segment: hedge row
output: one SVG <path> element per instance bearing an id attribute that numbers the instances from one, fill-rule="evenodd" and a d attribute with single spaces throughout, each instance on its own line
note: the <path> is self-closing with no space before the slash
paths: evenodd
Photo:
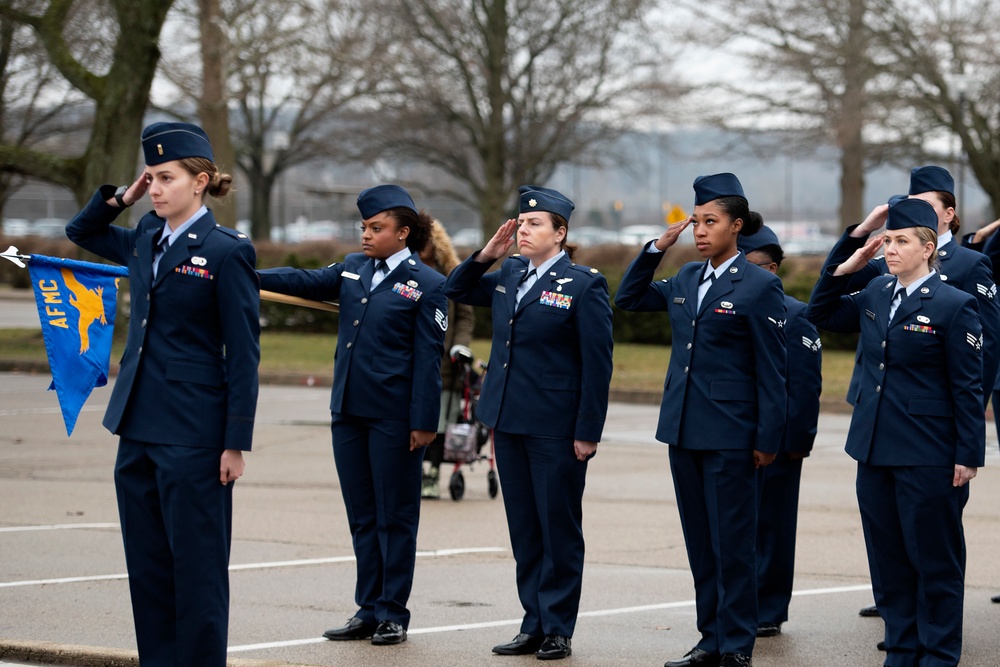
<path id="1" fill-rule="evenodd" d="M 326 242 L 315 242 L 295 245 L 256 243 L 259 268 L 290 266 L 301 268 L 318 268 L 343 259 L 346 254 L 357 250 L 357 246 Z M 629 313 L 612 306 L 614 311 L 614 336 L 616 342 L 670 345 L 671 340 L 670 323 L 666 313 Z M 335 331 L 338 323 L 337 314 L 264 301 L 260 304 L 262 321 L 269 330 Z M 581 264 L 597 267 L 607 278 L 611 294 L 615 294 L 624 271 L 639 248 L 614 247 L 581 248 L 574 259 Z M 803 301 L 807 301 L 823 260 L 819 257 L 789 257 L 782 266 L 780 273 L 787 293 Z M 33 239 L 5 239 L 0 236 L 0 245 L 16 244 L 24 253 L 37 253 L 93 260 L 67 240 Z M 665 257 L 656 275 L 657 279 L 674 275 L 685 262 L 700 260 L 694 248 L 673 248 Z M 30 288 L 28 273 L 8 262 L 0 262 L 0 283 L 20 288 Z M 831 349 L 854 349 L 858 336 L 823 332 L 823 345 Z M 475 332 L 476 338 L 489 338 L 491 334 L 491 319 L 487 309 L 477 309 Z M 459 249 L 460 258 L 468 255 L 470 249 Z"/>

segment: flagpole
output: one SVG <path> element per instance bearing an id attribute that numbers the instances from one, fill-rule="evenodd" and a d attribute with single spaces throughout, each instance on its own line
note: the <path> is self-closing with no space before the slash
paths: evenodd
<path id="1" fill-rule="evenodd" d="M 261 299 L 275 302 L 337 313 L 340 307 L 335 303 L 311 300 L 260 289 Z M 12 262 L 21 268 L 26 268 L 25 262 L 30 262 L 31 255 L 21 254 L 16 247 L 11 245 L 0 256 Z"/>

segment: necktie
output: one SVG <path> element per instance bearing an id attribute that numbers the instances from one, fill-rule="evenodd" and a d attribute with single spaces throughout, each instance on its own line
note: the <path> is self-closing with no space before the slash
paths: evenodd
<path id="1" fill-rule="evenodd" d="M 515 304 L 516 308 L 525 294 L 530 290 L 537 278 L 536 269 L 531 269 L 525 276 L 519 284 L 517 290 Z"/>
<path id="2" fill-rule="evenodd" d="M 901 302 L 906 295 L 906 287 L 898 287 L 890 304 L 889 317 L 889 322 L 891 322 Z"/>
<path id="3" fill-rule="evenodd" d="M 707 275 L 704 276 L 699 285 L 697 307 L 700 310 L 704 298 L 714 282 L 715 276 L 715 272 L 709 269 Z"/>
<path id="4" fill-rule="evenodd" d="M 375 268 L 372 280 L 372 289 L 379 285 L 385 277 L 387 272 L 387 263 L 383 260 L 377 260 L 375 264 Z"/>
<path id="5" fill-rule="evenodd" d="M 152 268 L 153 277 L 155 278 L 157 274 L 159 262 L 169 247 L 169 240 L 170 236 L 168 234 L 164 234 L 161 238 L 154 250 Z"/>

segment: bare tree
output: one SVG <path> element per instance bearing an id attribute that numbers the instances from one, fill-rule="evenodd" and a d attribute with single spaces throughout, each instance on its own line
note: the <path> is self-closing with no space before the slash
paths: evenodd
<path id="1" fill-rule="evenodd" d="M 884 40 L 887 27 L 884 17 L 892 0 L 829 0 L 814 3 L 797 0 L 718 0 L 689 5 L 698 16 L 711 22 L 719 32 L 733 34 L 737 52 L 745 57 L 753 76 L 726 86 L 742 103 L 728 107 L 717 118 L 723 125 L 785 130 L 801 149 L 833 144 L 839 151 L 841 205 L 839 214 L 841 228 L 862 220 L 866 168 L 913 144 L 903 140 L 893 121 L 901 121 L 899 100 L 891 91 Z"/>
<path id="2" fill-rule="evenodd" d="M 1 0 L 0 17 L 16 25 L 29 28 L 45 53 L 48 65 L 63 79 L 51 89 L 66 99 L 85 99 L 89 109 L 87 145 L 82 154 L 74 154 L 64 141 L 40 141 L 44 133 L 37 133 L 38 141 L 17 143 L 6 131 L 0 145 L 0 172 L 32 177 L 69 188 L 82 206 L 97 185 L 108 181 L 125 183 L 134 179 L 137 155 L 136 138 L 140 133 L 153 77 L 160 55 L 158 44 L 160 31 L 173 0 L 107 0 L 103 2 L 95 0 Z M 33 101 L 21 100 L 21 114 L 36 118 L 53 104 L 47 95 L 40 95 Z"/>
<path id="3" fill-rule="evenodd" d="M 507 213 L 517 186 L 525 182 L 545 183 L 557 165 L 573 160 L 596 159 L 600 150 L 608 147 L 628 123 L 655 111 L 662 114 L 667 88 L 661 77 L 662 55 L 645 19 L 654 2 L 647 0 L 420 0 L 400 3 L 391 0 L 373 0 L 373 6 L 392 19 L 392 31 L 382 41 L 397 63 L 392 79 L 381 89 L 381 109 L 372 119 L 372 143 L 382 157 L 412 159 L 435 167 L 444 176 L 435 183 L 422 183 L 425 192 L 445 195 L 469 205 L 480 214 L 484 232 L 490 234 Z"/>
<path id="4" fill-rule="evenodd" d="M 235 168 L 235 154 L 230 129 L 228 103 L 229 99 L 226 83 L 225 53 L 228 43 L 219 0 L 198 0 L 200 43 L 202 66 L 202 90 L 199 100 L 199 116 L 203 128 L 210 138 L 216 163 L 222 166 L 222 170 Z M 236 213 L 235 200 L 230 197 L 214 203 L 213 214 L 219 223 L 228 227 L 236 227 Z"/>
<path id="5" fill-rule="evenodd" d="M 358 119 L 357 105 L 373 92 L 380 79 L 384 46 L 378 24 L 381 19 L 363 0 L 292 0 L 284 3 L 261 0 L 221 0 L 222 22 L 227 31 L 227 84 L 233 112 L 232 128 L 237 164 L 249 183 L 251 207 L 250 216 L 253 237 L 266 239 L 270 235 L 272 194 L 279 176 L 291 167 L 322 159 L 342 159 L 352 153 L 351 118 Z M 192 54 L 179 51 L 163 72 L 189 100 L 199 100 L 202 93 L 176 74 L 185 67 L 179 63 L 189 62 Z"/>
<path id="6" fill-rule="evenodd" d="M 894 73 L 899 94 L 913 110 L 910 132 L 914 142 L 926 147 L 945 146 L 955 137 L 975 177 L 990 198 L 994 217 L 1000 217 L 1000 45 L 995 37 L 1000 27 L 1000 4 L 995 0 L 897 0 L 887 16 L 890 23 L 886 41 L 894 56 Z M 958 172 L 960 190 L 965 167 L 960 166 Z M 937 154 L 947 153 L 947 148 Z"/>

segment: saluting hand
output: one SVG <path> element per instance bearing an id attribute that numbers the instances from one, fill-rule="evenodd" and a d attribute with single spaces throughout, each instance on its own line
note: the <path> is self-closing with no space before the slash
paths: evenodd
<path id="1" fill-rule="evenodd" d="M 882 204 L 874 208 L 868 215 L 863 222 L 850 232 L 850 236 L 855 238 L 866 237 L 883 226 L 887 220 L 889 207 L 889 204 Z"/>
<path id="2" fill-rule="evenodd" d="M 508 219 L 497 231 L 491 239 L 478 254 L 476 260 L 482 263 L 491 263 L 495 261 L 506 254 L 514 243 L 514 237 L 517 227 L 517 219 Z"/>
<path id="3" fill-rule="evenodd" d="M 436 433 L 432 431 L 412 430 L 410 436 L 410 451 L 426 446 L 432 443 L 436 436 Z"/>
<path id="4" fill-rule="evenodd" d="M 977 468 L 956 464 L 954 468 L 953 487 L 959 487 L 963 486 L 977 476 Z"/>
<path id="5" fill-rule="evenodd" d="M 654 243 L 655 247 L 662 252 L 666 250 L 670 247 L 675 244 L 680 235 L 688 226 L 692 221 L 691 217 L 689 219 L 669 225 L 661 236 Z"/>
<path id="6" fill-rule="evenodd" d="M 755 469 L 768 466 L 776 459 L 776 453 L 765 453 L 755 449 L 753 455 Z"/>
<path id="7" fill-rule="evenodd" d="M 855 251 L 847 260 L 839 265 L 835 270 L 833 276 L 840 276 L 853 273 L 862 269 L 877 253 L 881 247 L 884 241 L 884 235 L 879 235 L 867 241 L 864 246 Z"/>
<path id="8" fill-rule="evenodd" d="M 227 486 L 229 482 L 234 482 L 243 475 L 245 468 L 245 463 L 242 451 L 230 449 L 226 449 L 223 453 L 220 462 L 220 483 Z"/>

